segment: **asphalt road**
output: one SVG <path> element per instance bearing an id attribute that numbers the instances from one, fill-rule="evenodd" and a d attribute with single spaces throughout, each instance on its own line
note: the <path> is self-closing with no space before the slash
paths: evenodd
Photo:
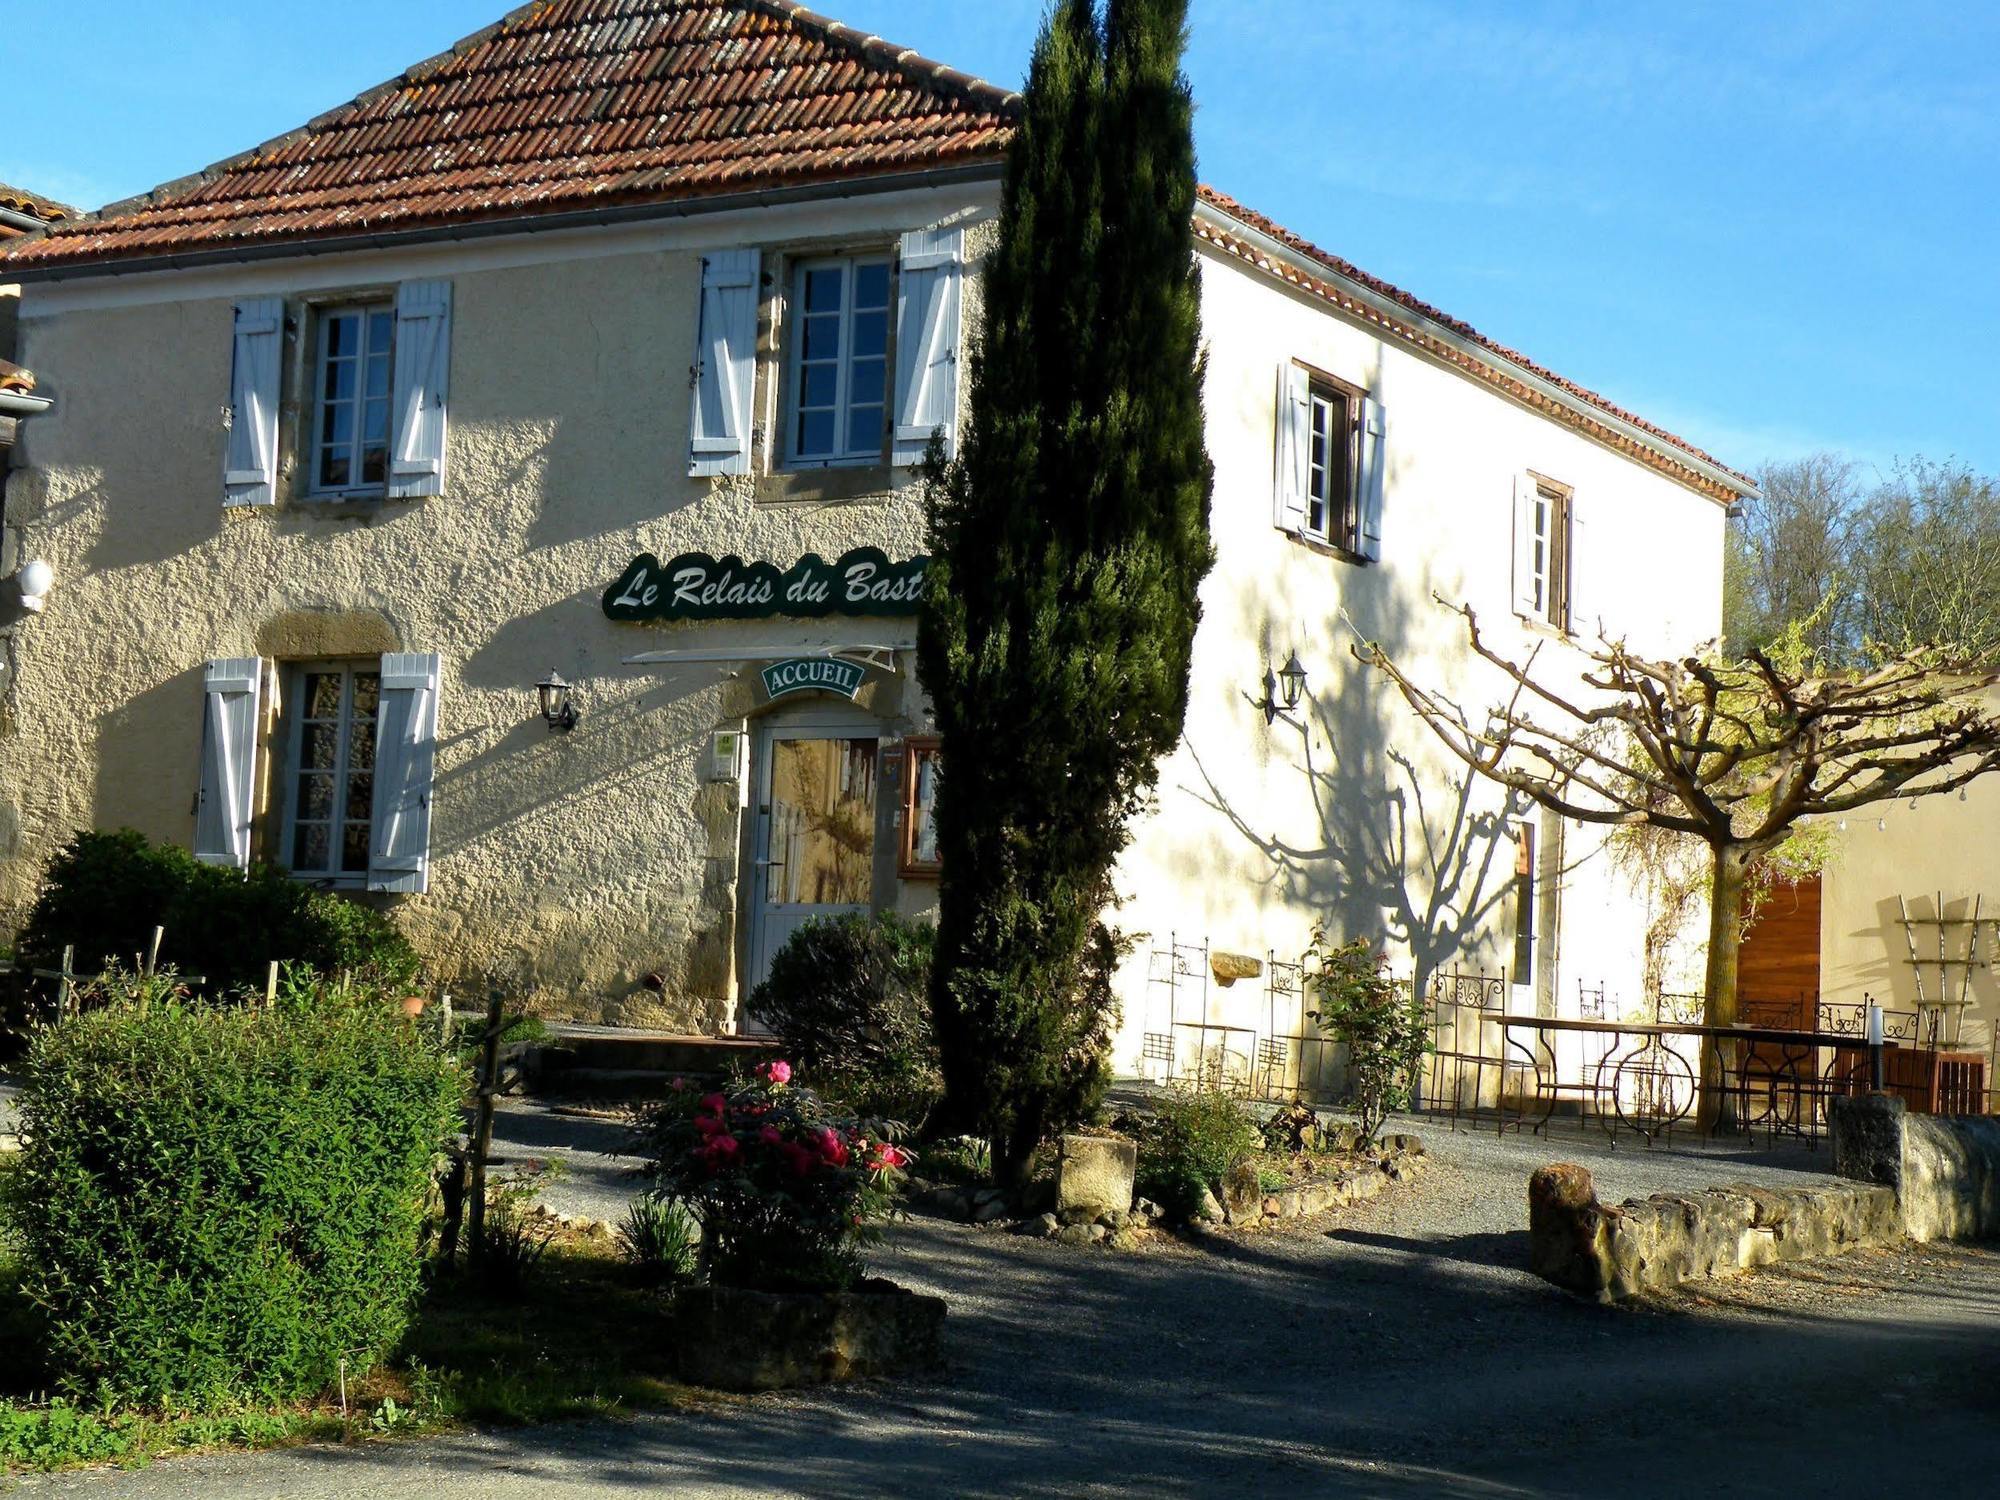
<path id="1" fill-rule="evenodd" d="M 1558 1157 L 1591 1161 L 1608 1196 L 1734 1179 L 1777 1181 L 1823 1170 L 1825 1157 L 1620 1149 L 1570 1134 L 1549 1143 L 1457 1135 L 1417 1122 L 1441 1165 L 1420 1181 L 1307 1231 L 1216 1238 L 1124 1256 L 1025 1240 L 996 1230 L 921 1222 L 898 1228 L 879 1259 L 883 1271 L 951 1301 L 950 1367 L 936 1379 L 808 1396 L 771 1396 L 571 1426 L 176 1461 L 142 1472 L 23 1480 L 29 1495 L 547 1500 L 613 1496 L 1184 1496 L 1855 1495 L 1992 1496 L 2000 1479 L 2000 1253 L 1953 1248 L 1874 1252 L 1741 1278 L 1643 1309 L 1586 1307 L 1552 1291 L 1524 1271 L 1526 1172 Z M 516 1151 L 569 1154 L 573 1170 L 549 1193 L 552 1206 L 583 1213 L 619 1199 L 621 1163 L 589 1159 L 609 1135 L 531 1108 L 504 1113 L 499 1137 Z"/>

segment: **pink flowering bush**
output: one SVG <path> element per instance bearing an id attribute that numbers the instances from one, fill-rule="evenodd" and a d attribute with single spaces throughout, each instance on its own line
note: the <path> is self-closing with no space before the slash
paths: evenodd
<path id="1" fill-rule="evenodd" d="M 791 1082 L 792 1067 L 782 1059 L 760 1065 L 751 1079 L 721 1089 L 703 1090 L 677 1079 L 667 1098 L 647 1111 L 637 1130 L 657 1191 L 682 1203 L 702 1226 L 701 1269 L 715 1283 L 748 1287 L 838 1289 L 852 1286 L 861 1276 L 861 1249 L 894 1206 L 896 1185 L 910 1157 L 872 1128 Z"/>

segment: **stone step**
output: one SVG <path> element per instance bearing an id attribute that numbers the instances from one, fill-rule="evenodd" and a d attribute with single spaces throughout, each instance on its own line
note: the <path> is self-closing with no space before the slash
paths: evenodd
<path id="1" fill-rule="evenodd" d="M 708 1082 L 747 1072 L 759 1062 L 779 1055 L 775 1039 L 683 1036 L 652 1033 L 609 1034 L 565 1034 L 537 1046 L 525 1070 L 531 1092 L 569 1097 L 650 1098 L 664 1094 L 675 1076 Z"/>

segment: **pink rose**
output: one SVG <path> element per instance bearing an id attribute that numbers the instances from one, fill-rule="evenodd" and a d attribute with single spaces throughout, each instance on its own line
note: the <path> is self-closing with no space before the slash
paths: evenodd
<path id="1" fill-rule="evenodd" d="M 906 1165 L 909 1159 L 907 1154 L 894 1145 L 886 1143 L 877 1148 L 870 1163 L 871 1168 L 878 1171 L 897 1169 Z"/>
<path id="2" fill-rule="evenodd" d="M 810 1175 L 818 1164 L 819 1157 L 812 1149 L 799 1142 L 789 1142 L 781 1148 L 787 1170 L 793 1175 L 802 1178 Z"/>
<path id="3" fill-rule="evenodd" d="M 708 1142 L 704 1153 L 712 1169 L 719 1169 L 735 1159 L 740 1149 L 739 1142 L 732 1136 L 723 1134 L 712 1137 Z"/>
<path id="4" fill-rule="evenodd" d="M 787 1061 L 780 1059 L 761 1063 L 756 1071 L 758 1075 L 775 1085 L 784 1085 L 791 1080 L 793 1073 L 792 1067 Z"/>
<path id="5" fill-rule="evenodd" d="M 697 1117 L 694 1121 L 694 1128 L 705 1137 L 714 1137 L 725 1130 L 723 1122 L 718 1118 L 704 1115 Z"/>
<path id="6" fill-rule="evenodd" d="M 813 1133 L 814 1142 L 822 1159 L 836 1167 L 847 1165 L 849 1158 L 849 1148 L 838 1132 L 829 1127 L 822 1127 Z"/>
<path id="7" fill-rule="evenodd" d="M 670 1087 L 674 1092 L 683 1092 L 687 1090 L 689 1086 L 688 1081 L 683 1077 L 678 1076 L 671 1080 Z"/>
<path id="8" fill-rule="evenodd" d="M 726 1096 L 720 1093 L 711 1093 L 703 1098 L 699 1103 L 698 1108 L 702 1112 L 719 1116 L 723 1114 L 727 1105 Z"/>
<path id="9" fill-rule="evenodd" d="M 781 1130 L 773 1125 L 765 1125 L 758 1133 L 758 1139 L 767 1146 L 777 1146 L 783 1143 L 783 1136 Z"/>

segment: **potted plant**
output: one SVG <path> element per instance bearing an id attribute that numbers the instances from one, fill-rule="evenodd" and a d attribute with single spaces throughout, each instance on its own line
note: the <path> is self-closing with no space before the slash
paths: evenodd
<path id="1" fill-rule="evenodd" d="M 896 1186 L 909 1158 L 879 1132 L 794 1083 L 787 1061 L 760 1064 L 752 1078 L 732 1086 L 706 1091 L 677 1078 L 665 1099 L 648 1111 L 637 1128 L 657 1191 L 683 1204 L 700 1225 L 699 1283 L 677 1294 L 673 1314 L 683 1378 L 728 1389 L 765 1389 L 901 1371 L 936 1362 L 945 1304 L 864 1275 L 861 1251 L 894 1208 Z"/>

